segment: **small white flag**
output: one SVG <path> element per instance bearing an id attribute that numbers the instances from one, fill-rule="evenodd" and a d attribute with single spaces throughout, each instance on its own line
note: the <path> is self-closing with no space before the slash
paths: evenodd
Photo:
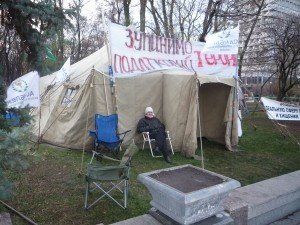
<path id="1" fill-rule="evenodd" d="M 60 84 L 64 82 L 70 78 L 70 74 L 69 76 L 70 70 L 70 56 L 59 71 L 57 71 L 55 82 L 55 84 Z"/>
<path id="2" fill-rule="evenodd" d="M 7 108 L 25 108 L 26 106 L 33 107 L 39 107 L 40 105 L 39 80 L 39 76 L 37 71 L 33 71 L 29 73 L 24 75 L 13 81 L 7 90 L 7 99 L 6 97 Z"/>

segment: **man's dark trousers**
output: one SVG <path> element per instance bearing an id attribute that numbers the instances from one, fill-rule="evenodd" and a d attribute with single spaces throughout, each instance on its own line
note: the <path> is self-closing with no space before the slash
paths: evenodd
<path id="1" fill-rule="evenodd" d="M 156 148 L 157 146 L 159 150 L 163 155 L 165 159 L 166 159 L 168 155 L 166 145 L 166 134 L 164 130 L 162 129 L 158 129 L 158 130 L 153 132 L 149 132 L 150 136 L 151 139 L 155 139 Z"/>

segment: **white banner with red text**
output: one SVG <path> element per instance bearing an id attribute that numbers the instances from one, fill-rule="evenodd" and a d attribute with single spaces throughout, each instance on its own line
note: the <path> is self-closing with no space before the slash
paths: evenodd
<path id="1" fill-rule="evenodd" d="M 238 45 L 238 38 L 239 34 L 238 27 L 233 29 L 216 33 L 208 36 L 207 43 L 187 41 L 162 37 L 151 34 L 142 33 L 136 31 L 132 28 L 110 23 L 109 30 L 109 34 L 111 55 L 112 67 L 114 76 L 119 77 L 124 77 L 147 73 L 152 71 L 168 69 L 178 69 L 195 72 L 199 74 L 229 77 L 236 76 Z"/>
<path id="2" fill-rule="evenodd" d="M 13 81 L 10 85 L 7 90 L 7 96 L 6 100 L 7 108 L 25 108 L 26 106 L 33 107 L 40 107 L 39 78 L 40 78 L 37 71 L 33 71 L 29 73 L 24 75 Z"/>
<path id="3" fill-rule="evenodd" d="M 269 119 L 274 120 L 283 120 L 300 121 L 300 106 L 295 105 L 287 103 L 277 101 L 262 97 L 261 100 L 264 105 L 266 111 Z"/>

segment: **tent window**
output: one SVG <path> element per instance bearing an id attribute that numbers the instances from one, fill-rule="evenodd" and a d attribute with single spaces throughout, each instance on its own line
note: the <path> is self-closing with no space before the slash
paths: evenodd
<path id="1" fill-rule="evenodd" d="M 62 100 L 61 105 L 66 107 L 70 107 L 73 99 L 78 90 L 77 88 L 68 88 L 66 91 L 66 92 Z"/>

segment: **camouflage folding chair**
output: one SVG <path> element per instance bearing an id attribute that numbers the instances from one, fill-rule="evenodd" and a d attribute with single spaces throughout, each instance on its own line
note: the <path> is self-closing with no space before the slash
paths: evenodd
<path id="1" fill-rule="evenodd" d="M 105 197 L 107 197 L 113 201 L 123 209 L 127 208 L 127 204 L 129 187 L 129 179 L 131 164 L 131 157 L 139 150 L 133 142 L 126 150 L 121 160 L 118 160 L 104 155 L 93 150 L 93 155 L 91 160 L 87 168 L 87 173 L 85 179 L 87 183 L 86 186 L 85 203 L 84 205 L 85 209 L 89 209 L 98 202 Z M 97 164 L 93 164 L 94 158 L 101 159 L 105 159 L 110 160 L 115 162 L 119 162 L 119 165 L 101 165 L 101 162 L 97 162 Z M 88 204 L 89 195 L 98 190 L 97 194 L 101 193 L 95 198 L 92 203 Z M 115 192 L 119 192 L 123 193 L 124 199 L 118 200 Z"/>

